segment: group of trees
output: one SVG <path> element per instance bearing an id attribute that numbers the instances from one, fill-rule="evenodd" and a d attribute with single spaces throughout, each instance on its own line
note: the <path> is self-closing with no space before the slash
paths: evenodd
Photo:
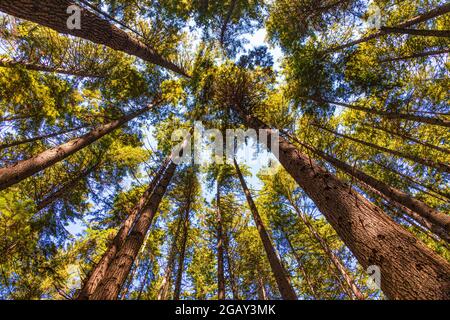
<path id="1" fill-rule="evenodd" d="M 224 0 L 138 0 L 68 1 L 0 0 L 0 297 L 4 299 L 370 299 L 450 299 L 450 138 L 449 79 L 450 5 L 444 1 L 340 0 Z M 183 128 L 190 133 L 183 142 L 195 137 L 192 129 L 196 120 L 223 133 L 228 129 L 269 129 L 269 140 L 278 129 L 278 162 L 275 174 L 251 176 L 251 168 L 233 158 L 206 165 L 174 162 L 172 131 Z M 269 46 L 282 49 L 278 67 L 267 46 L 249 47 L 246 36 L 264 27 Z M 67 28 L 67 8 L 74 4 L 80 7 L 81 29 Z M 265 141 L 260 141 L 254 156 L 272 147 Z M 378 19 L 379 26 L 368 22 Z"/>

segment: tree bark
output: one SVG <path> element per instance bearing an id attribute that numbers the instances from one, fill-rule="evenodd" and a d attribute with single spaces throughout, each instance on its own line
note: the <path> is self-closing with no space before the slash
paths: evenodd
<path id="1" fill-rule="evenodd" d="M 417 24 L 434 18 L 445 14 L 450 12 L 450 5 L 448 3 L 433 9 L 427 12 L 414 17 L 403 22 L 395 26 L 395 28 L 406 28 Z M 387 34 L 382 29 L 372 34 L 353 41 L 351 41 L 343 45 L 337 46 L 324 51 L 325 55 L 326 54 L 334 52 L 362 43 L 366 42 L 370 40 L 375 39 Z"/>
<path id="2" fill-rule="evenodd" d="M 290 282 L 289 277 L 276 252 L 272 244 L 262 220 L 241 172 L 238 164 L 234 158 L 234 165 L 249 206 L 253 216 L 254 221 L 258 231 L 266 253 L 270 265 L 279 290 L 281 295 L 284 300 L 297 300 L 297 296 Z"/>
<path id="3" fill-rule="evenodd" d="M 225 257 L 227 261 L 229 278 L 230 285 L 233 296 L 233 300 L 240 300 L 239 292 L 236 281 L 235 272 L 235 268 L 233 259 L 230 256 L 229 238 L 226 233 L 224 236 L 224 251 Z"/>
<path id="4" fill-rule="evenodd" d="M 335 135 L 355 142 L 368 147 L 373 148 L 382 152 L 388 153 L 396 156 L 402 158 L 407 159 L 420 164 L 440 170 L 440 171 L 450 173 L 450 166 L 446 164 L 440 162 L 436 162 L 431 160 L 410 155 L 394 150 L 379 146 L 375 144 L 368 142 L 346 135 L 316 124 L 311 124 L 314 126 L 322 129 Z"/>
<path id="5" fill-rule="evenodd" d="M 82 149 L 95 142 L 104 136 L 117 129 L 127 123 L 131 120 L 143 114 L 152 108 L 155 105 L 150 105 L 130 114 L 106 124 L 99 126 L 81 137 L 73 139 L 54 148 L 48 149 L 29 159 L 20 161 L 12 165 L 0 169 L 0 191 L 5 189 L 43 170 L 64 159 Z"/>
<path id="6" fill-rule="evenodd" d="M 381 29 L 380 30 L 386 34 L 400 34 L 415 35 L 419 36 L 436 37 L 446 37 L 446 38 L 450 37 L 450 30 L 432 30 L 416 29 L 412 29 L 393 27 L 381 27 Z"/>
<path id="7" fill-rule="evenodd" d="M 47 66 L 37 63 L 32 63 L 20 61 L 15 61 L 11 59 L 4 58 L 0 58 L 0 67 L 4 67 L 11 68 L 18 66 L 31 71 L 36 71 L 54 73 L 63 74 L 73 76 L 91 78 L 104 78 L 105 76 L 103 75 L 92 73 L 84 70 L 66 69 L 58 67 L 53 67 Z"/>
<path id="8" fill-rule="evenodd" d="M 232 0 L 231 4 L 224 21 L 221 28 L 220 37 L 220 44 L 223 45 L 224 43 L 225 35 L 227 27 L 230 21 L 234 11 L 237 4 L 238 0 Z"/>
<path id="9" fill-rule="evenodd" d="M 90 11 L 80 7 L 81 13 L 81 29 L 68 29 L 67 22 L 71 15 L 66 12 L 68 7 L 72 5 L 77 5 L 77 1 L 65 0 L 2 0 L 0 3 L 0 10 L 8 14 L 37 23 L 55 30 L 60 33 L 67 34 L 85 39 L 140 58 L 148 62 L 155 64 L 184 76 L 187 76 L 184 70 L 167 60 L 159 54 L 152 48 L 113 25 L 109 22 Z"/>
<path id="10" fill-rule="evenodd" d="M 353 253 L 364 269 L 372 265 L 378 265 L 381 271 L 381 287 L 384 293 L 391 299 L 450 299 L 450 264 L 427 247 L 409 232 L 398 225 L 380 209 L 355 191 L 347 184 L 343 182 L 320 166 L 312 159 L 302 153 L 284 138 L 279 137 L 279 160 L 287 171 L 314 202 L 340 237 Z M 240 115 L 248 126 L 254 129 L 270 129 L 255 117 L 245 114 L 239 106 L 235 105 L 233 107 Z"/>
<path id="11" fill-rule="evenodd" d="M 100 260 L 92 270 L 88 278 L 84 283 L 82 288 L 79 293 L 78 298 L 80 300 L 88 300 L 92 295 L 101 281 L 105 278 L 106 272 L 111 262 L 124 243 L 134 223 L 144 207 L 148 202 L 159 182 L 162 178 L 168 162 L 168 160 L 165 160 L 137 204 L 133 208 L 121 227 L 113 240 L 110 244 Z"/>
<path id="12" fill-rule="evenodd" d="M 162 199 L 173 176 L 176 169 L 176 164 L 172 162 L 166 170 L 163 177 L 159 182 L 152 194 L 149 201 L 143 209 L 136 223 L 131 230 L 122 246 L 110 264 L 105 274 L 104 280 L 97 287 L 91 298 L 93 300 L 113 300 L 117 299 L 119 293 L 126 279 L 144 241 L 146 234 L 148 231 Z"/>
<path id="13" fill-rule="evenodd" d="M 410 114 L 399 113 L 395 112 L 383 111 L 349 104 L 341 102 L 332 101 L 320 98 L 308 97 L 304 97 L 304 99 L 315 101 L 321 103 L 326 103 L 335 105 L 355 110 L 361 111 L 372 114 L 381 116 L 387 119 L 400 119 L 412 121 L 421 123 L 425 123 L 435 125 L 446 127 L 450 127 L 450 121 L 437 118 L 428 117 Z"/>
<path id="14" fill-rule="evenodd" d="M 257 279 L 257 284 L 258 300 L 268 300 L 268 297 L 264 281 L 259 273 L 258 272 Z"/>

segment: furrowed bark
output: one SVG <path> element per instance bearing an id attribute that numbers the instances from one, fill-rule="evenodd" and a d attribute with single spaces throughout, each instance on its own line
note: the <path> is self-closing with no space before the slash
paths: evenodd
<path id="1" fill-rule="evenodd" d="M 287 272 L 281 262 L 272 244 L 269 236 L 248 188 L 240 170 L 239 165 L 234 158 L 234 165 L 249 206 L 253 216 L 254 221 L 258 231 L 266 253 L 270 265 L 279 290 L 281 295 L 284 300 L 297 300 L 297 296 L 290 282 Z"/>
<path id="2" fill-rule="evenodd" d="M 380 209 L 335 176 L 320 166 L 312 159 L 302 153 L 293 145 L 283 138 L 279 136 L 279 160 L 286 170 L 313 201 L 346 245 L 353 253 L 364 269 L 376 264 L 381 270 L 381 287 L 384 293 L 391 299 L 450 299 L 450 264 L 427 247 L 409 232 L 398 225 Z M 270 129 L 259 120 L 243 112 L 238 105 L 233 107 L 240 115 L 246 124 L 253 129 Z"/>
<path id="3" fill-rule="evenodd" d="M 121 227 L 113 240 L 109 245 L 108 248 L 100 260 L 95 266 L 88 277 L 78 295 L 78 300 L 88 300 L 92 295 L 101 281 L 104 279 L 107 270 L 111 262 L 120 248 L 122 247 L 134 223 L 144 207 L 148 202 L 155 189 L 162 177 L 167 165 L 168 160 L 165 160 L 147 188 L 143 195 L 139 200 L 139 201 L 133 208 Z"/>
<path id="4" fill-rule="evenodd" d="M 184 76 L 188 76 L 185 71 L 173 63 L 167 60 L 159 54 L 152 48 L 113 25 L 108 21 L 100 17 L 87 9 L 80 7 L 81 11 L 81 29 L 68 29 L 67 22 L 71 15 L 67 13 L 68 6 L 79 5 L 77 1 L 63 0 L 2 0 L 0 3 L 0 10 L 8 14 L 51 28 L 62 34 L 68 34 L 85 39 L 140 58 L 148 62 L 155 64 Z"/>
<path id="5" fill-rule="evenodd" d="M 20 161 L 12 165 L 0 169 L 0 191 L 5 189 L 47 168 L 71 155 L 95 142 L 101 138 L 148 111 L 154 106 L 150 105 L 148 106 L 112 122 L 99 126 L 83 136 L 71 140 L 54 148 L 48 149 L 29 159 Z"/>
<path id="6" fill-rule="evenodd" d="M 91 300 L 114 300 L 118 298 L 118 295 L 127 277 L 143 243 L 162 199 L 173 176 L 176 169 L 176 164 L 172 162 L 165 171 L 164 175 L 153 192 L 148 202 L 142 211 L 137 221 L 131 230 L 123 244 L 110 264 L 105 274 L 104 280 L 100 283 L 91 297 Z"/>

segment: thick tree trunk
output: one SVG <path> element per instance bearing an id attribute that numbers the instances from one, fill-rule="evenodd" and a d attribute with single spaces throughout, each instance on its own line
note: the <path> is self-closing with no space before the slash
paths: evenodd
<path id="1" fill-rule="evenodd" d="M 62 198 L 75 189 L 79 182 L 87 177 L 100 166 L 100 161 L 94 165 L 86 169 L 81 171 L 76 177 L 72 179 L 67 183 L 62 186 L 57 190 L 37 203 L 36 208 L 38 212 L 50 205 L 57 200 Z"/>
<path id="2" fill-rule="evenodd" d="M 279 161 L 301 187 L 314 202 L 340 237 L 353 253 L 364 269 L 376 264 L 381 270 L 381 287 L 384 293 L 391 299 L 450 299 L 450 264 L 427 247 L 415 237 L 398 225 L 380 209 L 335 176 L 320 166 L 312 159 L 302 153 L 284 138 L 279 137 Z M 270 129 L 257 119 L 244 113 L 238 106 L 234 106 L 235 110 L 239 113 L 249 127 L 256 129 Z"/>
<path id="3" fill-rule="evenodd" d="M 365 141 L 343 134 L 337 132 L 316 124 L 312 124 L 312 125 L 322 129 L 335 135 L 355 142 L 368 147 L 373 148 L 382 152 L 386 153 L 391 154 L 398 157 L 410 160 L 417 163 L 440 170 L 440 171 L 450 173 L 450 165 L 445 164 L 440 162 L 436 162 L 428 159 L 422 158 L 404 153 L 376 145 L 376 144 Z"/>
<path id="4" fill-rule="evenodd" d="M 326 103 L 364 112 L 380 116 L 387 119 L 400 119 L 412 121 L 421 123 L 425 123 L 435 125 L 446 127 L 450 127 L 450 121 L 437 118 L 428 117 L 410 114 L 399 113 L 395 112 L 383 111 L 349 104 L 341 102 L 326 100 L 326 99 L 310 97 L 304 97 L 304 99 L 315 101 L 321 103 Z"/>
<path id="5" fill-rule="evenodd" d="M 225 287 L 224 264 L 224 247 L 223 249 L 224 244 L 223 223 L 221 211 L 220 206 L 220 184 L 218 181 L 217 186 L 216 200 L 217 210 L 217 252 L 218 258 L 217 256 L 218 262 L 217 266 L 218 288 L 218 300 L 225 300 Z"/>
<path id="6" fill-rule="evenodd" d="M 61 135 L 76 131 L 87 127 L 87 125 L 82 125 L 84 126 L 79 126 L 74 128 L 53 133 L 34 137 L 30 138 L 2 144 L 0 146 L 0 150 L 2 149 L 9 148 L 20 145 L 37 141 L 43 140 L 49 138 L 55 137 Z"/>
<path id="7" fill-rule="evenodd" d="M 424 203 L 395 188 L 389 186 L 383 182 L 374 178 L 355 168 L 313 147 L 300 142 L 298 139 L 289 135 L 289 137 L 317 155 L 331 164 L 335 167 L 356 178 L 371 187 L 390 202 L 394 202 L 404 207 L 408 208 L 405 213 L 425 227 L 439 236 L 446 241 L 450 240 L 449 231 L 450 233 L 450 216 L 447 215 L 435 210 Z"/>
<path id="8" fill-rule="evenodd" d="M 252 198 L 249 190 L 243 177 L 238 164 L 234 158 L 234 164 L 245 195 L 249 206 L 252 213 L 255 224 L 259 233 L 270 265 L 279 290 L 281 295 L 284 300 L 297 300 L 297 296 L 290 282 L 287 272 L 281 262 L 274 248 L 255 204 Z"/>
<path id="9" fill-rule="evenodd" d="M 364 296 L 356 285 L 353 279 L 345 267 L 340 260 L 336 255 L 331 249 L 325 239 L 321 237 L 314 227 L 310 222 L 306 216 L 301 211 L 293 199 L 288 195 L 288 199 L 292 207 L 293 207 L 301 221 L 305 224 L 315 240 L 319 243 L 326 255 L 328 257 L 344 280 L 348 288 L 353 295 L 349 295 L 352 300 L 354 295 L 358 300 L 365 300 Z"/>
<path id="10" fill-rule="evenodd" d="M 90 78 L 101 78 L 106 77 L 99 74 L 92 73 L 84 70 L 66 69 L 58 67 L 51 67 L 47 66 L 37 63 L 32 63 L 19 61 L 15 61 L 11 59 L 4 58 L 0 58 L 0 67 L 6 67 L 10 68 L 18 66 L 31 71 L 35 71 L 64 74 L 71 76 L 83 77 Z"/>
<path id="11" fill-rule="evenodd" d="M 408 140 L 426 147 L 442 152 L 448 154 L 450 154 L 450 150 L 446 149 L 430 144 L 426 142 L 421 141 L 410 136 L 402 133 L 393 131 L 382 127 L 380 126 L 372 125 L 373 128 L 383 131 L 392 135 L 400 137 L 406 140 Z"/>
<path id="12" fill-rule="evenodd" d="M 432 30 L 416 29 L 412 29 L 393 27 L 381 27 L 381 29 L 380 30 L 386 34 L 400 34 L 415 35 L 419 36 L 436 37 L 446 37 L 446 38 L 450 37 L 450 30 Z"/>
<path id="13" fill-rule="evenodd" d="M 448 3 L 431 10 L 427 12 L 414 17 L 395 26 L 395 28 L 406 28 L 417 24 L 434 18 L 445 14 L 450 12 L 450 5 Z M 351 41 L 343 45 L 333 47 L 325 51 L 324 53 L 330 53 L 334 52 L 362 43 L 366 42 L 370 40 L 376 39 L 388 33 L 382 30 L 380 30 L 372 34 L 353 41 Z"/>
<path id="14" fill-rule="evenodd" d="M 187 76 L 184 70 L 164 58 L 160 55 L 152 48 L 120 29 L 85 8 L 80 7 L 81 11 L 81 29 L 69 29 L 67 25 L 69 17 L 72 15 L 67 13 L 68 6 L 79 4 L 75 1 L 67 0 L 3 0 L 0 3 L 0 10 L 8 14 L 37 23 L 44 26 L 51 28 L 62 34 L 68 34 L 85 39 L 140 58 L 144 60 L 175 72 L 182 75 Z"/>
<path id="15" fill-rule="evenodd" d="M 122 246 L 110 264 L 105 274 L 104 280 L 100 283 L 91 297 L 92 300 L 112 300 L 117 299 L 119 293 L 126 279 L 144 241 L 146 235 L 150 227 L 162 199 L 173 176 L 176 169 L 176 164 L 172 162 L 165 171 L 163 178 L 159 181 L 158 185 L 154 190 L 148 202 L 142 211 L 136 223 L 131 230 Z"/>
<path id="16" fill-rule="evenodd" d="M 160 180 L 161 180 L 167 165 L 168 160 L 163 162 L 163 163 L 137 204 L 133 208 L 121 227 L 113 240 L 110 244 L 100 260 L 93 269 L 89 275 L 88 279 L 84 282 L 83 286 L 78 295 L 78 299 L 83 300 L 88 300 L 97 288 L 99 284 L 104 278 L 109 265 L 123 245 L 134 223 L 144 207 L 148 202 Z"/>
<path id="17" fill-rule="evenodd" d="M 10 166 L 6 167 L 0 169 L 0 191 L 5 189 L 51 166 L 93 143 L 106 135 L 122 126 L 131 120 L 143 114 L 152 108 L 153 104 L 149 106 L 106 124 L 99 126 L 88 133 L 78 138 L 73 139 L 63 144 L 45 151 L 29 159 L 20 161 Z"/>
<path id="18" fill-rule="evenodd" d="M 450 53 L 450 49 L 444 49 L 442 50 L 435 50 L 422 52 L 416 53 L 406 56 L 394 57 L 388 58 L 384 58 L 379 60 L 379 63 L 385 63 L 398 61 L 402 61 L 423 57 L 432 56 Z"/>

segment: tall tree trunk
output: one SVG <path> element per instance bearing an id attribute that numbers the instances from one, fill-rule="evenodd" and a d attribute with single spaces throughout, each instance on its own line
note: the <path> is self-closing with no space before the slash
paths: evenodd
<path id="1" fill-rule="evenodd" d="M 441 50 L 433 50 L 422 52 L 415 53 L 407 56 L 393 57 L 380 59 L 378 63 L 385 63 L 397 61 L 402 61 L 423 57 L 439 55 L 447 53 L 450 53 L 450 49 L 443 49 Z"/>
<path id="2" fill-rule="evenodd" d="M 446 127 L 450 127 L 450 121 L 437 118 L 428 117 L 411 114 L 400 113 L 387 111 L 378 110 L 350 104 L 342 102 L 333 101 L 325 99 L 312 97 L 304 97 L 304 99 L 309 100 L 315 101 L 321 103 L 326 103 L 364 112 L 380 116 L 387 119 L 400 119 L 435 125 Z"/>
<path id="3" fill-rule="evenodd" d="M 14 67 L 19 66 L 25 69 L 33 71 L 37 71 L 55 73 L 63 74 L 71 76 L 83 77 L 90 78 L 101 78 L 106 77 L 99 74 L 89 72 L 85 70 L 67 69 L 62 68 L 53 66 L 54 67 L 47 66 L 37 63 L 31 63 L 23 61 L 15 61 L 11 59 L 4 58 L 0 58 L 0 67 L 6 67 L 10 68 Z"/>
<path id="4" fill-rule="evenodd" d="M 268 300 L 268 297 L 264 281 L 260 273 L 259 273 L 256 275 L 257 279 L 257 284 L 258 300 Z"/>
<path id="5" fill-rule="evenodd" d="M 21 140 L 15 141 L 9 143 L 5 143 L 0 145 L 0 151 L 1 149 L 10 148 L 16 146 L 41 140 L 54 137 L 61 135 L 79 130 L 87 127 L 87 125 L 82 125 L 84 126 L 79 126 L 74 128 L 65 130 L 58 132 L 53 133 L 34 137 Z"/>
<path id="6" fill-rule="evenodd" d="M 192 180 L 191 182 L 189 193 L 183 221 L 183 231 L 181 240 L 181 244 L 179 252 L 178 266 L 177 275 L 175 283 L 174 296 L 174 300 L 180 300 L 181 288 L 182 283 L 184 268 L 185 260 L 186 244 L 187 246 L 188 235 L 190 220 L 189 214 L 190 214 L 192 199 Z"/>
<path id="7" fill-rule="evenodd" d="M 234 261 L 230 256 L 229 238 L 227 234 L 225 234 L 224 237 L 224 251 L 225 257 L 227 261 L 228 270 L 229 278 L 230 285 L 233 296 L 233 300 L 240 300 L 239 292 L 238 289 L 236 281 L 235 270 Z"/>
<path id="8" fill-rule="evenodd" d="M 444 37 L 449 38 L 450 36 L 450 30 L 432 30 L 416 29 L 412 29 L 393 27 L 381 27 L 380 30 L 386 34 L 400 34 L 415 35 L 419 36 L 436 37 Z"/>
<path id="9" fill-rule="evenodd" d="M 67 13 L 68 6 L 77 5 L 77 2 L 69 0 L 2 0 L 0 3 L 0 10 L 8 14 L 37 23 L 44 26 L 51 28 L 62 34 L 68 34 L 85 39 L 140 58 L 144 60 L 175 72 L 182 75 L 187 76 L 184 70 L 164 58 L 149 46 L 108 22 L 92 12 L 81 7 L 81 29 L 68 29 L 67 22 L 71 15 Z"/>
<path id="10" fill-rule="evenodd" d="M 391 299 L 450 299 L 450 264 L 427 247 L 409 232 L 398 225 L 380 209 L 335 176 L 324 169 L 281 136 L 279 139 L 279 161 L 299 185 L 314 202 L 340 237 L 353 253 L 364 268 L 374 265 L 379 266 L 381 273 L 381 287 L 384 293 Z M 243 112 L 238 105 L 233 107 L 240 115 L 248 126 L 254 129 L 271 129 L 257 119 Z M 270 131 L 269 140 L 274 131 Z M 267 145 L 267 141 L 262 142 Z"/>
<path id="11" fill-rule="evenodd" d="M 406 28 L 417 24 L 431 19 L 445 14 L 450 12 L 450 4 L 447 3 L 443 5 L 424 13 L 414 17 L 395 26 L 397 28 Z M 380 30 L 372 34 L 353 41 L 351 41 L 343 45 L 333 47 L 325 51 L 324 53 L 330 53 L 334 52 L 362 43 L 366 42 L 370 40 L 376 39 L 388 33 L 382 30 Z"/>
<path id="12" fill-rule="evenodd" d="M 448 154 L 450 154 L 450 150 L 442 148 L 438 146 L 433 145 L 426 142 L 421 141 L 417 139 L 403 133 L 398 132 L 387 129 L 380 126 L 374 125 L 372 125 L 372 128 L 383 131 L 392 135 L 400 137 L 406 140 L 408 140 L 426 147 L 442 152 Z"/>
<path id="13" fill-rule="evenodd" d="M 126 239 L 137 218 L 146 204 L 150 200 L 154 190 L 162 178 L 168 162 L 168 160 L 165 160 L 137 204 L 133 208 L 121 227 L 113 240 L 110 244 L 100 260 L 95 266 L 89 275 L 78 295 L 78 299 L 83 300 L 88 300 L 97 288 L 99 284 L 105 277 L 107 269 L 119 250 L 120 250 Z"/>
<path id="14" fill-rule="evenodd" d="M 158 294 L 157 300 L 168 300 L 169 296 L 169 292 L 170 290 L 172 273 L 174 269 L 175 260 L 177 252 L 177 246 L 182 225 L 183 220 L 182 213 L 184 212 L 180 212 L 180 216 L 178 221 L 176 230 L 174 234 L 167 261 L 167 263 L 162 282 Z"/>
<path id="15" fill-rule="evenodd" d="M 217 258 L 218 262 L 217 266 L 218 288 L 218 300 L 225 300 L 225 287 L 224 264 L 224 247 L 223 249 L 224 244 L 223 223 L 221 211 L 220 206 L 220 199 L 221 201 L 220 192 L 220 183 L 218 180 L 217 185 L 216 201 L 217 209 L 217 253 L 218 257 Z"/>
<path id="16" fill-rule="evenodd" d="M 314 126 L 322 129 L 335 135 L 355 142 L 368 147 L 373 148 L 382 152 L 390 154 L 402 158 L 407 159 L 420 164 L 437 169 L 444 172 L 450 173 L 450 165 L 445 164 L 440 162 L 436 162 L 428 159 L 422 158 L 404 153 L 394 150 L 379 146 L 373 143 L 365 141 L 343 134 L 337 132 L 316 124 L 311 124 Z"/>
<path id="17" fill-rule="evenodd" d="M 95 142 L 104 136 L 117 129 L 133 119 L 143 114 L 152 108 L 154 105 L 150 105 L 137 111 L 106 124 L 99 126 L 81 137 L 73 139 L 54 148 L 48 149 L 29 159 L 20 161 L 12 165 L 0 169 L 0 191 L 5 189 L 43 170 L 64 159 L 82 149 Z"/>
<path id="18" fill-rule="evenodd" d="M 138 294 L 136 298 L 136 300 L 141 300 L 142 295 L 150 274 L 153 267 L 154 261 L 154 256 L 151 252 L 150 255 L 150 260 L 147 267 L 146 266 L 146 270 L 141 282 L 138 290 Z"/>
<path id="19" fill-rule="evenodd" d="M 86 169 L 81 171 L 78 175 L 62 186 L 60 188 L 37 203 L 36 208 L 37 211 L 40 211 L 50 205 L 57 200 L 62 198 L 75 189 L 79 182 L 87 177 L 101 165 L 99 160 L 97 163 Z"/>
<path id="20" fill-rule="evenodd" d="M 409 210 L 404 211 L 412 218 L 431 231 L 434 232 L 446 241 L 450 240 L 449 231 L 450 233 L 450 216 L 447 215 L 435 210 L 424 203 L 408 195 L 402 191 L 389 186 L 385 183 L 372 177 L 357 169 L 309 145 L 302 143 L 290 134 L 289 137 L 317 155 L 333 165 L 335 167 L 343 171 L 349 175 L 356 178 L 371 187 L 384 198 L 390 202 L 395 202 Z"/>
<path id="21" fill-rule="evenodd" d="M 234 165 L 248 203 L 250 209 L 252 213 L 254 221 L 258 231 L 266 253 L 270 265 L 279 290 L 281 295 L 284 300 L 297 300 L 297 296 L 290 282 L 287 272 L 281 262 L 272 244 L 269 236 L 250 193 L 250 192 L 243 177 L 238 164 L 234 158 Z"/>
<path id="22" fill-rule="evenodd" d="M 314 299 L 317 299 L 318 297 L 317 293 L 306 270 L 301 258 L 298 254 L 292 243 L 288 234 L 284 228 L 281 228 L 281 232 L 282 231 L 290 249 L 297 263 L 298 268 L 299 268 L 303 278 L 306 283 L 311 295 Z"/>
<path id="23" fill-rule="evenodd" d="M 399 171 L 389 167 L 382 163 L 375 160 L 372 160 L 372 162 L 383 168 L 396 174 L 402 177 L 412 183 L 422 187 L 441 196 L 446 198 L 450 200 L 450 194 L 444 192 L 429 185 L 425 185 L 425 184 L 415 180 L 409 176 L 400 172 Z M 440 200 L 445 202 L 445 200 L 440 198 L 439 197 Z M 423 192 L 423 190 L 419 189 L 417 190 L 419 190 Z"/>
<path id="24" fill-rule="evenodd" d="M 136 223 L 131 230 L 122 246 L 110 264 L 105 274 L 104 280 L 102 280 L 91 297 L 92 300 L 108 300 L 117 299 L 119 293 L 126 279 L 144 241 L 146 235 L 150 227 L 162 199 L 173 176 L 176 169 L 176 164 L 172 162 L 165 171 L 163 178 L 159 181 L 158 185 L 153 192 L 150 199 L 142 211 Z"/>
<path id="25" fill-rule="evenodd" d="M 316 230 L 304 213 L 300 210 L 298 206 L 289 194 L 288 199 L 292 207 L 293 207 L 301 221 L 305 224 L 313 237 L 319 243 L 326 255 L 328 257 L 344 280 L 348 288 L 353 295 L 359 300 L 365 300 L 364 296 L 356 285 L 352 277 L 347 270 L 335 253 L 332 251 L 327 242 Z M 349 298 L 353 299 L 352 294 Z"/>

